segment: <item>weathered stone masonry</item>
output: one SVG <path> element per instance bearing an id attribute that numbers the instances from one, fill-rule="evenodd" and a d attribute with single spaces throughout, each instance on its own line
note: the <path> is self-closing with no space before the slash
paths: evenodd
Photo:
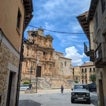
<path id="1" fill-rule="evenodd" d="M 6 106 L 6 102 L 8 90 L 8 83 L 10 71 L 12 71 L 16 73 L 17 76 L 19 61 L 19 58 L 18 53 L 15 53 L 15 50 L 11 50 L 13 49 L 11 45 L 9 44 L 7 43 L 9 43 L 2 34 L 3 38 L 2 41 L 0 43 L 0 100 L 1 98 L 0 102 L 0 106 Z M 16 70 L 17 72 L 15 72 Z M 15 91 L 14 92 L 15 94 Z"/>

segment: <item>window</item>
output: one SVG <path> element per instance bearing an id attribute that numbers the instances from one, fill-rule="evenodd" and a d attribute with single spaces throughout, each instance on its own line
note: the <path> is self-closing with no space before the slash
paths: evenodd
<path id="1" fill-rule="evenodd" d="M 86 74 L 87 70 L 85 67 L 85 72 Z"/>
<path id="2" fill-rule="evenodd" d="M 101 2 L 102 14 L 104 12 L 106 4 L 105 5 L 105 0 L 101 0 Z"/>
<path id="3" fill-rule="evenodd" d="M 82 68 L 82 72 L 83 74 L 83 70 Z"/>
<path id="4" fill-rule="evenodd" d="M 17 19 L 17 28 L 20 29 L 21 23 L 21 14 L 20 10 L 18 10 Z"/>
<path id="5" fill-rule="evenodd" d="M 46 53 L 44 51 L 43 53 L 44 57 Z"/>
<path id="6" fill-rule="evenodd" d="M 85 79 L 87 79 L 87 76 L 85 74 Z"/>
<path id="7" fill-rule="evenodd" d="M 66 60 L 64 63 L 65 67 L 66 65 Z"/>
<path id="8" fill-rule="evenodd" d="M 94 73 L 95 72 L 95 68 L 93 68 Z"/>
<path id="9" fill-rule="evenodd" d="M 104 34 L 103 32 L 103 37 L 105 44 L 106 42 L 106 32 Z"/>
<path id="10" fill-rule="evenodd" d="M 41 77 L 41 66 L 37 66 L 36 75 L 36 77 Z"/>
<path id="11" fill-rule="evenodd" d="M 90 73 L 92 71 L 91 67 L 90 69 Z"/>
<path id="12" fill-rule="evenodd" d="M 27 45 L 27 56 L 29 56 L 29 47 Z"/>
<path id="13" fill-rule="evenodd" d="M 87 85 L 87 81 L 86 79 L 86 83 Z"/>
<path id="14" fill-rule="evenodd" d="M 73 76 L 74 74 L 74 67 L 73 69 Z"/>

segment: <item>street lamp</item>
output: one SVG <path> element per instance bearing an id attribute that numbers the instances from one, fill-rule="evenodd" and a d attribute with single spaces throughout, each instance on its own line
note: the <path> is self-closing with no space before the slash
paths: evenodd
<path id="1" fill-rule="evenodd" d="M 37 92 L 37 81 L 38 83 L 37 73 L 38 69 L 37 68 L 37 64 L 36 67 L 36 94 Z"/>
<path id="2" fill-rule="evenodd" d="M 32 67 L 31 65 L 30 72 L 30 85 L 29 87 L 31 90 L 32 86 L 31 81 L 31 77 L 33 70 L 32 72 Z"/>
<path id="3" fill-rule="evenodd" d="M 37 87 L 38 77 L 38 73 L 37 75 L 38 71 L 38 67 L 39 61 L 37 53 L 36 56 L 36 94 L 37 92 Z"/>

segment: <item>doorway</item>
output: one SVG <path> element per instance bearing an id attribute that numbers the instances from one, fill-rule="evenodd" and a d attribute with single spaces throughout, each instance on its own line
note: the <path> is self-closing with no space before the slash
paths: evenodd
<path id="1" fill-rule="evenodd" d="M 36 77 L 41 77 L 41 66 L 37 66 L 36 75 Z"/>
<path id="2" fill-rule="evenodd" d="M 16 93 L 14 91 L 15 77 L 15 72 L 10 71 L 8 83 L 8 87 L 7 98 L 6 106 L 11 106 L 11 101 L 12 103 L 11 98 L 13 98 L 13 94 Z"/>
<path id="3" fill-rule="evenodd" d="M 100 98 L 99 96 L 100 102 L 100 106 L 104 106 L 104 98 L 103 87 L 103 83 L 101 78 L 99 81 L 99 94 Z"/>

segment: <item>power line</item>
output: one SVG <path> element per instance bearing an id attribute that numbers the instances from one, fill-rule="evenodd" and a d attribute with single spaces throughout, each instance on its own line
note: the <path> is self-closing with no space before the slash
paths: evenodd
<path id="1" fill-rule="evenodd" d="M 84 34 L 86 33 L 82 33 L 72 32 L 65 32 L 52 30 L 47 29 L 43 28 L 41 29 L 51 32 L 64 34 Z M 27 25 L 34 28 L 39 28 L 39 27 L 32 25 Z"/>

